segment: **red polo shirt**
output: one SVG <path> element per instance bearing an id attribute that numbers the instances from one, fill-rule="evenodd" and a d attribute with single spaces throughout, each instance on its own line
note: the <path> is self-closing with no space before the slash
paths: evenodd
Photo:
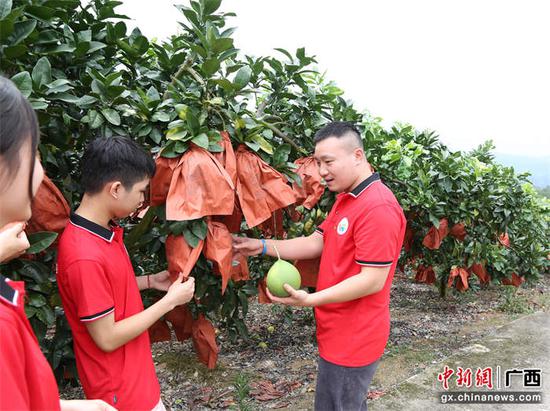
<path id="1" fill-rule="evenodd" d="M 23 299 L 25 294 L 23 282 L 13 282 L 0 275 L 0 410 L 60 410 L 59 394 L 53 373 L 41 350 L 24 311 Z"/>
<path id="2" fill-rule="evenodd" d="M 77 367 L 81 383 L 88 399 L 102 399 L 119 410 L 152 410 L 160 398 L 160 389 L 151 354 L 149 337 L 147 331 L 112 352 L 104 352 L 95 343 L 87 330 L 86 323 L 96 320 L 114 312 L 115 321 L 120 321 L 144 310 L 132 265 L 123 242 L 123 228 L 115 227 L 110 230 L 73 213 L 60 239 L 59 245 L 57 279 L 64 310 L 72 330 Z"/>
<path id="3" fill-rule="evenodd" d="M 391 267 L 383 289 L 377 293 L 343 303 L 326 304 L 315 308 L 317 335 L 320 356 L 327 361 L 342 366 L 357 367 L 371 364 L 382 355 L 389 336 L 390 321 L 389 308 L 389 297 L 392 280 L 401 249 L 407 222 L 401 208 L 392 192 L 381 181 L 377 172 L 359 184 L 352 192 L 339 194 L 334 205 L 324 222 L 317 229 L 323 236 L 324 243 L 317 285 L 317 291 L 331 287 L 352 276 L 359 274 L 363 266 L 378 267 Z"/>

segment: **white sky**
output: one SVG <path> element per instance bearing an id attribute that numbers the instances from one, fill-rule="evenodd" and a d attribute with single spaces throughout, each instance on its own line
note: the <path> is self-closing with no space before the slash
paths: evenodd
<path id="1" fill-rule="evenodd" d="M 280 46 L 292 52 L 300 47 L 317 56 L 319 70 L 326 72 L 355 104 L 358 109 L 368 109 L 373 115 L 382 117 L 387 125 L 397 121 L 412 123 L 418 129 L 431 128 L 439 133 L 442 141 L 454 149 L 470 150 L 490 137 L 496 143 L 497 152 L 537 156 L 550 156 L 550 9 L 549 0 L 338 0 L 224 0 L 222 10 L 237 12 L 237 17 L 230 19 L 229 25 L 238 29 L 234 36 L 237 48 L 249 55 L 281 55 L 272 49 Z M 177 21 L 182 19 L 172 0 L 138 1 L 125 0 L 119 11 L 131 17 L 146 36 L 162 39 L 178 31 Z"/>

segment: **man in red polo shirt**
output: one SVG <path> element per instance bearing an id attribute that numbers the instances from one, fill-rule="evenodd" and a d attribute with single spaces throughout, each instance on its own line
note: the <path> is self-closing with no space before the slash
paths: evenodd
<path id="1" fill-rule="evenodd" d="M 315 307 L 318 346 L 320 355 L 315 402 L 315 410 L 336 410 L 347 411 L 367 409 L 366 395 L 373 376 L 388 339 L 390 326 L 389 305 L 390 288 L 402 245 L 406 224 L 402 210 L 393 194 L 382 182 L 378 173 L 373 173 L 364 152 L 359 132 L 351 123 L 334 121 L 315 134 L 315 156 L 320 173 L 330 190 L 338 193 L 336 201 L 326 219 L 311 236 L 279 241 L 242 238 L 234 237 L 234 250 L 245 255 L 267 254 L 276 257 L 275 246 L 282 257 L 289 260 L 315 258 L 321 256 L 321 260 L 316 292 L 310 294 L 303 290 L 295 290 L 287 284 L 285 288 L 291 295 L 286 298 L 270 297 L 273 301 L 291 305 Z"/>
<path id="2" fill-rule="evenodd" d="M 177 281 L 170 285 L 169 274 L 165 272 L 136 278 L 123 240 L 123 230 L 112 221 L 128 216 L 144 201 L 144 193 L 155 170 L 153 159 L 131 140 L 123 137 L 95 139 L 88 146 L 82 160 L 82 184 L 86 192 L 78 209 L 72 214 L 59 242 L 57 279 L 64 309 L 73 334 L 77 369 L 86 397 L 102 399 L 120 410 L 164 410 L 152 357 L 147 329 L 162 316 L 176 306 L 188 302 L 194 294 L 193 278 L 184 283 Z M 149 287 L 167 291 L 166 295 L 156 303 L 144 310 L 139 290 Z"/>

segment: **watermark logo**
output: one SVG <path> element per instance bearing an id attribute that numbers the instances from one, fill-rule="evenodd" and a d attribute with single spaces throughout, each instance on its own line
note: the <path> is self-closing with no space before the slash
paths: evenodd
<path id="1" fill-rule="evenodd" d="M 525 389 L 531 390 L 542 388 L 542 370 L 537 368 L 528 368 L 522 369 L 516 368 L 503 370 L 501 366 L 484 368 L 478 367 L 474 369 L 459 367 L 455 369 L 445 365 L 441 373 L 437 374 L 437 379 L 445 392 L 439 392 L 439 399 L 441 403 L 467 403 L 472 404 L 476 403 L 531 404 L 542 403 L 542 392 L 526 391 L 511 391 L 513 383 L 516 390 L 519 384 Z M 450 383 L 455 385 L 457 389 L 475 388 L 478 390 L 466 391 L 450 391 Z"/>

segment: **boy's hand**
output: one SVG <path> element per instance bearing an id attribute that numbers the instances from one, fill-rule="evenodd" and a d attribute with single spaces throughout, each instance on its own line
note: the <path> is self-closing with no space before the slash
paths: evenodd
<path id="1" fill-rule="evenodd" d="M 60 400 L 60 407 L 62 411 L 116 411 L 116 409 L 107 403 L 102 400 L 95 399 L 97 400 Z"/>
<path id="2" fill-rule="evenodd" d="M 7 261 L 23 254 L 30 246 L 29 242 L 24 231 L 25 226 L 25 222 L 18 222 L 16 223 L 11 223 L 0 229 L 0 262 Z"/>
<path id="3" fill-rule="evenodd" d="M 190 301 L 193 297 L 195 289 L 195 281 L 193 277 L 189 277 L 187 281 L 183 282 L 183 273 L 180 273 L 178 278 L 168 289 L 167 293 L 164 297 L 169 305 L 175 307 L 186 303 Z"/>
<path id="4" fill-rule="evenodd" d="M 170 280 L 170 275 L 168 271 L 164 270 L 155 274 L 150 275 L 150 288 L 162 291 L 167 291 L 172 283 Z"/>
<path id="5" fill-rule="evenodd" d="M 311 295 L 307 292 L 303 290 L 297 290 L 288 284 L 284 284 L 283 286 L 285 290 L 289 293 L 289 297 L 277 297 L 272 295 L 266 286 L 266 291 L 269 298 L 274 302 L 280 303 L 282 304 L 295 306 L 306 307 L 312 305 L 311 299 Z"/>
<path id="6" fill-rule="evenodd" d="M 240 254 L 246 256 L 251 256 L 261 254 L 263 246 L 261 240 L 244 237 L 233 236 L 233 252 L 236 254 Z"/>

